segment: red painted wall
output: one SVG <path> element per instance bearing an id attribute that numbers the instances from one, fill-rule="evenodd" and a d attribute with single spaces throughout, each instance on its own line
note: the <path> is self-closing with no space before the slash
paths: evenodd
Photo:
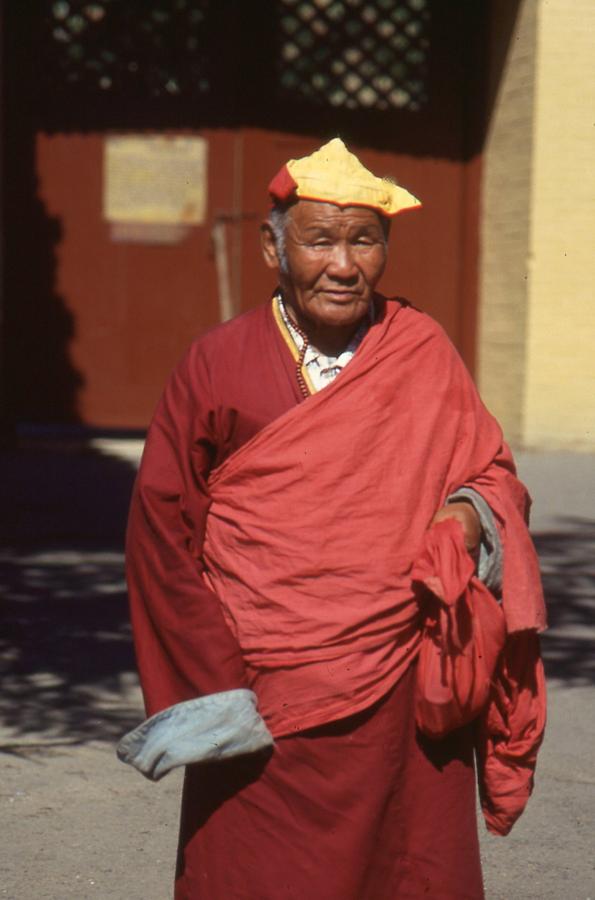
<path id="1" fill-rule="evenodd" d="M 205 225 L 191 227 L 187 236 L 179 244 L 163 245 L 114 242 L 102 214 L 103 166 L 103 134 L 38 134 L 36 150 L 38 193 L 48 216 L 60 223 L 60 237 L 56 244 L 55 290 L 73 319 L 74 326 L 67 350 L 72 366 L 83 377 L 77 393 L 77 416 L 83 423 L 98 427 L 143 427 L 147 424 L 166 377 L 194 335 L 219 322 L 219 289 L 211 231 L 215 217 L 224 215 L 232 295 L 238 312 L 265 301 L 274 284 L 260 257 L 259 225 L 268 208 L 266 185 L 277 169 L 289 158 L 308 154 L 322 142 L 318 139 L 256 129 L 195 131 L 208 140 L 208 207 Z M 477 163 L 382 152 L 353 147 L 366 165 L 376 173 L 393 175 L 423 201 L 424 208 L 396 218 L 391 234 L 389 263 L 380 288 L 387 293 L 400 293 L 438 319 L 471 362 L 473 346 L 476 280 L 473 269 L 474 247 L 477 231 Z"/>

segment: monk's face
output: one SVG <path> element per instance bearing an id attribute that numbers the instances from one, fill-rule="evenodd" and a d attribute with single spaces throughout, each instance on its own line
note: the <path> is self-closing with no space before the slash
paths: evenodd
<path id="1" fill-rule="evenodd" d="M 289 209 L 285 232 L 286 270 L 280 277 L 285 298 L 307 330 L 324 331 L 335 329 L 346 332 L 353 328 L 366 314 L 376 286 L 384 270 L 386 259 L 386 242 L 380 218 L 375 211 L 367 208 L 353 207 L 341 208 L 329 203 L 306 201 L 300 201 Z"/>

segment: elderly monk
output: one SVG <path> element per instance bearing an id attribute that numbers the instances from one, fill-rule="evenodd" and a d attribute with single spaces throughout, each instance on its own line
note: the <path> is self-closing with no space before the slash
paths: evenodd
<path id="1" fill-rule="evenodd" d="M 186 764 L 175 896 L 178 900 L 386 900 L 428 897 L 445 900 L 483 897 L 475 811 L 474 748 L 478 756 L 482 804 L 490 830 L 506 834 L 527 800 L 543 725 L 543 681 L 536 634 L 545 624 L 535 557 L 523 519 L 529 505 L 497 424 L 482 405 L 465 368 L 437 323 L 402 299 L 387 299 L 374 291 L 385 267 L 390 217 L 420 204 L 403 188 L 373 175 L 336 138 L 309 157 L 287 163 L 269 185 L 274 208 L 261 230 L 265 264 L 278 272 L 279 286 L 269 302 L 197 338 L 172 376 L 151 425 L 132 503 L 128 536 L 128 574 L 135 643 L 148 720 L 121 740 L 119 755 L 153 780 Z M 440 596 L 452 558 L 468 566 L 467 580 L 479 576 L 501 603 L 489 598 L 508 633 L 478 719 L 431 740 L 416 725 L 419 665 L 426 601 L 411 573 L 429 535 L 438 535 L 439 572 L 427 582 Z"/>

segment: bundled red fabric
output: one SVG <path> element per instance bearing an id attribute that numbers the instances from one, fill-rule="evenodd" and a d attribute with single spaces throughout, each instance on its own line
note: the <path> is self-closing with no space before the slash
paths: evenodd
<path id="1" fill-rule="evenodd" d="M 476 742 L 480 798 L 482 809 L 488 830 L 495 834 L 506 835 L 523 811 L 533 788 L 534 774 L 538 751 L 542 741 L 546 722 L 545 681 L 543 666 L 539 651 L 539 637 L 535 631 L 525 631 L 509 636 L 499 661 L 489 703 L 478 721 L 478 732 Z"/>
<path id="2" fill-rule="evenodd" d="M 474 563 L 465 548 L 462 528 L 456 520 L 444 520 L 426 533 L 422 552 L 412 568 L 412 582 L 432 592 L 425 597 L 426 617 L 419 655 L 416 694 L 416 722 L 421 731 L 435 739 L 477 718 L 476 744 L 481 805 L 488 830 L 499 835 L 507 834 L 523 811 L 532 790 L 537 754 L 543 738 L 546 717 L 544 672 L 539 652 L 539 639 L 535 630 L 526 630 L 507 635 L 503 609 L 476 576 Z"/>
<path id="3" fill-rule="evenodd" d="M 484 709 L 488 701 L 495 668 L 506 638 L 506 629 L 503 611 L 491 593 L 475 575 L 475 564 L 465 548 L 462 526 L 451 518 L 435 525 L 426 533 L 422 552 L 414 564 L 411 577 L 414 585 L 423 585 L 430 592 L 425 598 L 424 606 L 426 614 L 418 662 L 416 698 L 416 721 L 419 728 L 430 737 L 438 738 L 476 718 Z"/>

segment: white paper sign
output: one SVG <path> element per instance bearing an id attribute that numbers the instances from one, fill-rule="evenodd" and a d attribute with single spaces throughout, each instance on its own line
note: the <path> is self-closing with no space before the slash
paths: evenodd
<path id="1" fill-rule="evenodd" d="M 106 138 L 104 149 L 104 185 L 103 208 L 104 216 L 110 223 L 144 223 L 152 225 L 199 225 L 205 222 L 207 199 L 207 140 L 199 137 L 133 136 L 111 136 Z"/>

